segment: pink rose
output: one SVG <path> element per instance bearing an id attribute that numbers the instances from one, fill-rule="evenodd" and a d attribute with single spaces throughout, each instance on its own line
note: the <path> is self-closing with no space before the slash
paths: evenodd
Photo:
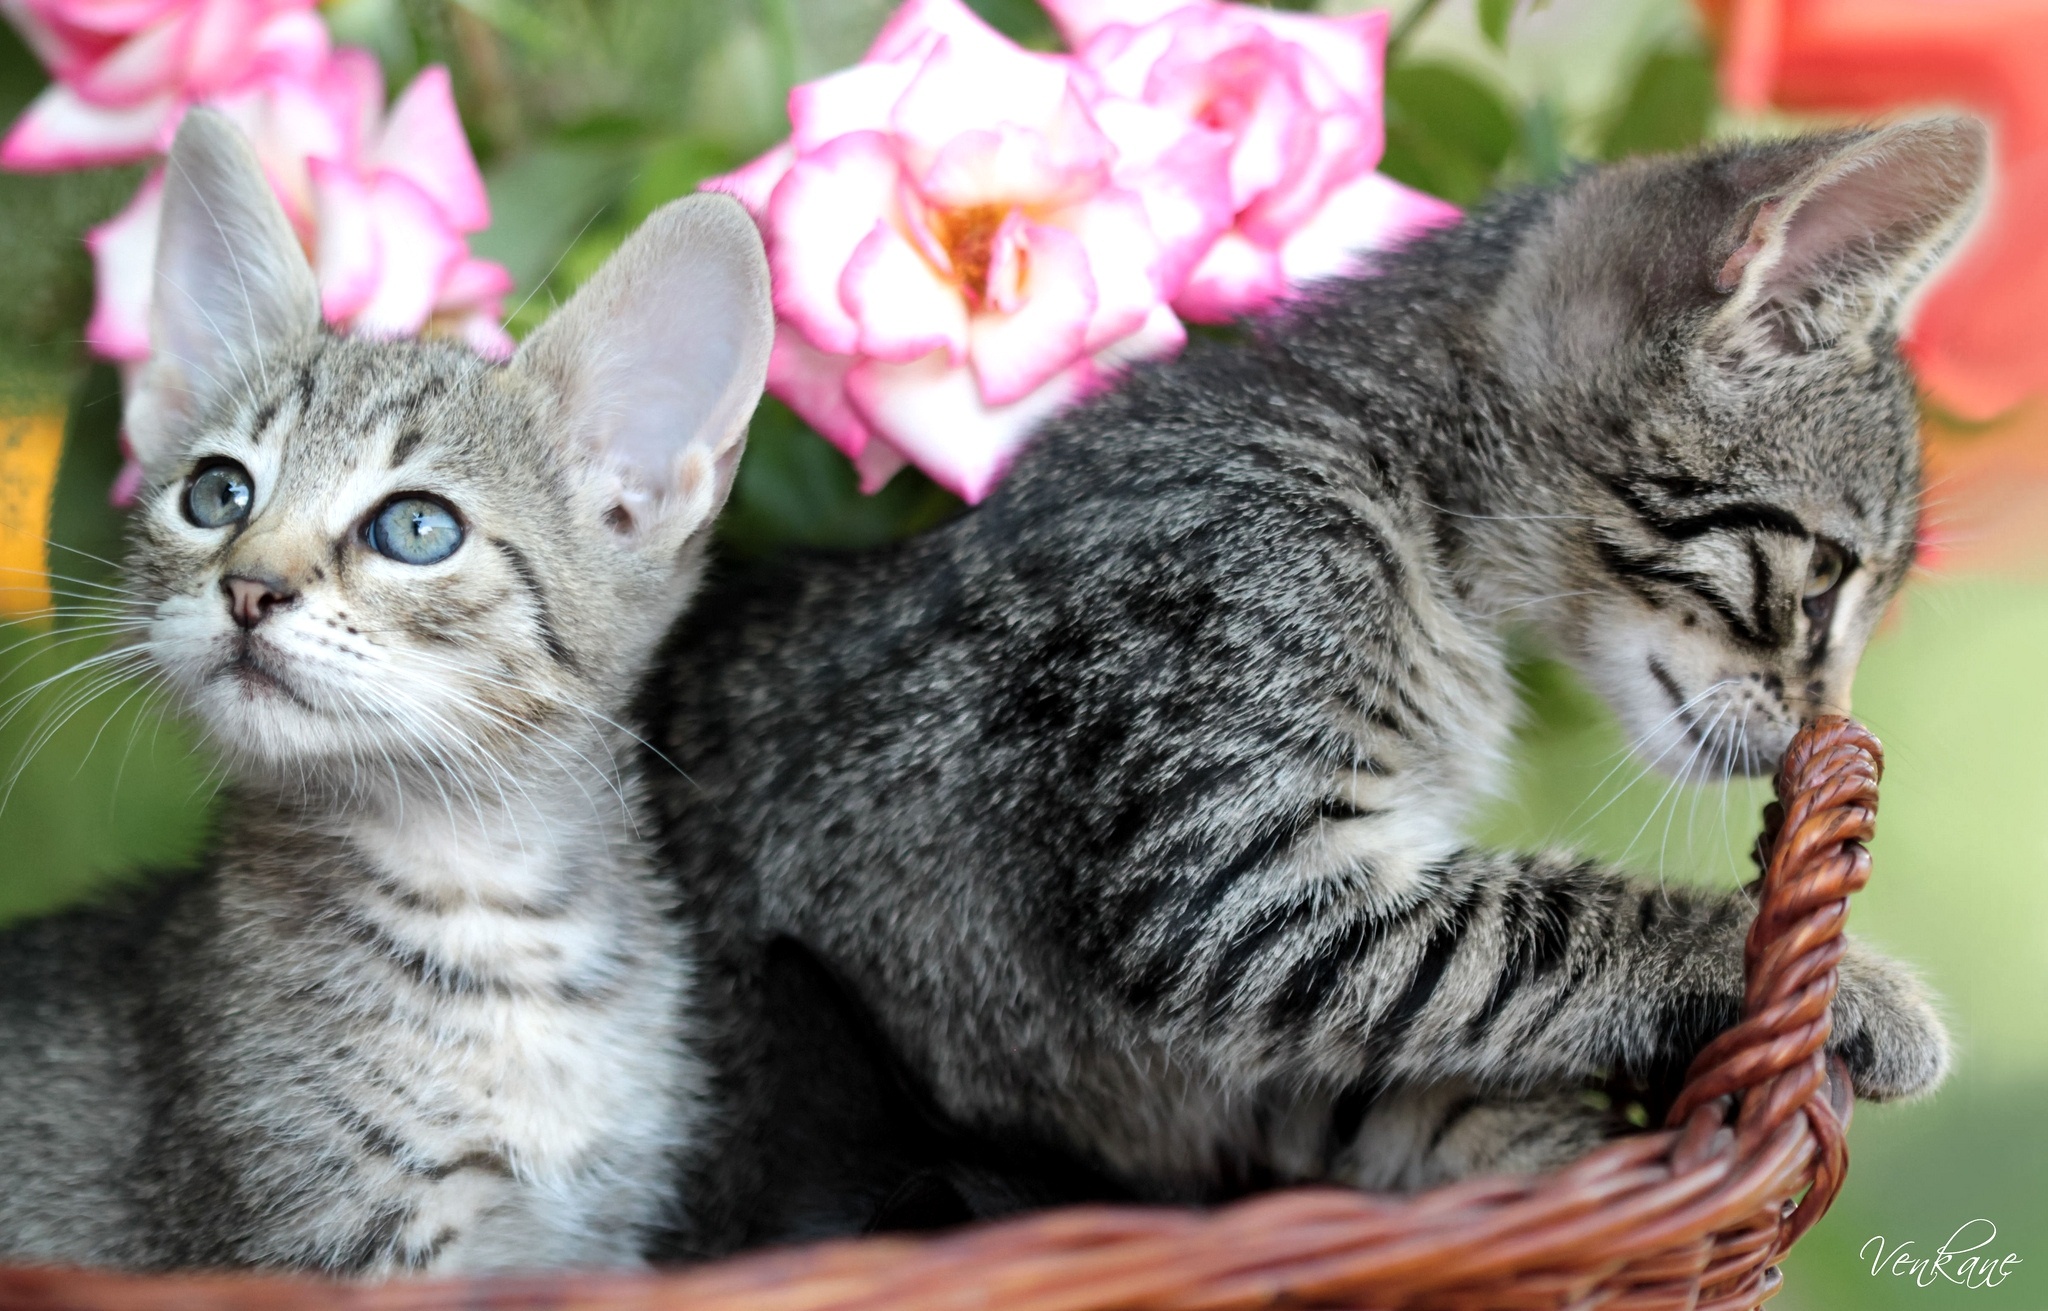
<path id="1" fill-rule="evenodd" d="M 211 103 L 247 131 L 314 264 L 329 322 L 360 332 L 392 337 L 434 331 L 460 337 L 487 355 L 508 356 L 513 345 L 499 324 L 501 301 L 512 283 L 503 268 L 470 256 L 465 235 L 487 227 L 490 215 L 484 187 L 455 110 L 445 69 L 425 69 L 385 114 L 381 73 L 366 52 L 344 49 L 303 74 L 279 74 Z M 148 321 L 162 176 L 152 173 L 123 213 L 87 234 L 96 266 L 97 300 L 86 338 L 96 352 L 116 360 L 139 362 L 149 354 Z"/>
<path id="2" fill-rule="evenodd" d="M 863 64 L 798 88 L 790 95 L 791 141 L 737 172 L 707 184 L 737 195 L 761 221 L 768 244 L 779 323 L 768 386 L 856 461 L 871 491 L 909 460 L 971 502 L 990 491 L 1038 419 L 1098 387 L 1124 363 L 1177 350 L 1185 333 L 1167 303 L 1232 215 L 1224 135 L 1103 88 L 1069 59 L 1024 51 L 986 26 L 957 0 L 910 0 L 881 33 Z"/>
<path id="3" fill-rule="evenodd" d="M 1110 94 L 1143 101 L 1231 138 L 1230 183 L 1234 219 L 1173 299 L 1174 308 L 1190 320 L 1216 323 L 1269 305 L 1303 282 L 1355 270 L 1358 253 L 1391 245 L 1425 228 L 1455 221 L 1458 210 L 1373 172 L 1383 150 L 1382 71 L 1387 19 L 1382 11 L 1332 19 L 1203 0 L 1041 0 L 1073 48 Z"/>
<path id="4" fill-rule="evenodd" d="M 381 71 L 366 51 L 324 52 L 311 66 L 272 70 L 210 103 L 246 130 L 309 255 L 320 284 L 325 317 L 338 327 L 384 337 L 428 333 L 456 337 L 486 357 L 509 358 L 514 344 L 501 325 L 503 298 L 513 286 L 506 269 L 470 255 L 466 236 L 489 225 L 488 198 L 456 113 L 447 73 L 438 66 L 424 70 L 386 112 Z M 96 272 L 96 305 L 85 336 L 93 351 L 133 369 L 150 354 L 149 319 L 162 186 L 160 170 L 150 174 L 125 210 L 86 235 Z M 139 468 L 130 460 L 111 492 L 115 504 L 127 504 L 138 485 Z"/>
<path id="5" fill-rule="evenodd" d="M 50 69 L 55 80 L 32 104 L 0 144 L 0 166 L 23 171 L 59 170 L 142 159 L 166 149 L 187 104 L 237 90 L 252 80 L 325 57 L 328 37 L 309 0 L 0 0 L 0 9 Z"/>

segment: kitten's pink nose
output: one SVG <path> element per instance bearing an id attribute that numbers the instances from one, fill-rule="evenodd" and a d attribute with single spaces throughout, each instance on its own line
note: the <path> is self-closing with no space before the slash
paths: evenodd
<path id="1" fill-rule="evenodd" d="M 231 614 L 236 624 L 244 630 L 254 629 L 275 609 L 288 604 L 297 597 L 283 582 L 273 579 L 237 576 L 223 578 L 222 587 L 228 598 Z"/>

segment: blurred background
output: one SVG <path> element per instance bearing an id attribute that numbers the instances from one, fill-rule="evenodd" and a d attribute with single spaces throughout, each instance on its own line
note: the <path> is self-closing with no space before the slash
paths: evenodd
<path id="1" fill-rule="evenodd" d="M 2047 197 L 2048 5 L 2037 0 L 1686 3 L 1682 0 L 1424 0 L 1397 5 L 1389 56 L 1386 173 L 1460 205 L 1589 161 L 1944 102 L 1993 114 L 2000 130 L 2002 202 L 1959 281 L 1932 300 L 1912 347 L 1925 376 L 1933 493 L 1924 567 L 1864 662 L 1855 708 L 1885 740 L 1889 760 L 1874 882 L 1853 907 L 1854 930 L 1919 965 L 1945 999 L 1959 1048 L 1955 1077 L 1931 1103 L 1857 1111 L 1849 1188 L 1792 1259 L 1780 1308 L 2048 1307 L 2048 792 L 2048 494 L 2048 327 L 2037 316 L 2048 282 L 2036 195 Z M 0 572 L 0 828 L 0 920 L 51 909 L 145 869 L 188 861 L 206 840 L 218 777 L 150 689 L 72 669 L 100 649 L 101 633 L 82 613 L 111 574 L 123 526 L 106 493 L 118 467 L 119 377 L 81 345 L 94 287 L 81 233 L 124 206 L 144 172 L 140 166 L 0 178 Z M 489 190 L 493 222 L 470 245 L 512 272 L 513 334 L 537 324 L 652 208 L 765 149 L 784 135 L 789 87 L 857 60 L 890 8 L 879 0 L 335 0 L 320 11 L 337 41 L 373 50 L 395 88 L 429 64 L 445 64 Z M 1500 842 L 1582 847 L 1672 880 L 1742 881 L 1763 789 L 1754 784 L 1681 789 L 1637 770 L 1607 712 L 1561 668 L 1530 659 L 1515 785 L 1488 822 Z M 752 555 L 799 545 L 859 546 L 930 526 L 960 507 L 913 468 L 864 498 L 846 460 L 771 399 L 762 407 L 722 530 L 725 550 Z M 2022 1258 L 2003 1286 L 1974 1290 L 1871 1274 L 1872 1237 L 1929 1254 L 1967 1220 L 1995 1222 L 1993 1250 Z M 41 62 L 0 26 L 0 120 L 10 121 L 47 83 Z M 1056 48 L 1034 0 L 973 0 L 984 17 L 1026 45 Z"/>

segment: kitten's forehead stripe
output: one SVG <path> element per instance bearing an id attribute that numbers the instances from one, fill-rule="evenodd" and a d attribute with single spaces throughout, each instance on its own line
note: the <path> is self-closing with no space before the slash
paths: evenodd
<path id="1" fill-rule="evenodd" d="M 260 445 L 282 407 L 282 398 L 273 397 L 258 409 L 251 421 L 249 430 L 250 434 L 249 439 L 252 445 Z"/>
<path id="2" fill-rule="evenodd" d="M 383 397 L 367 404 L 362 413 L 354 418 L 354 425 L 366 433 L 374 432 L 394 421 L 403 429 L 417 429 L 425 417 L 428 404 L 446 395 L 450 389 L 450 379 L 434 377 L 409 387 L 399 394 Z M 394 456 L 394 466 L 399 460 Z"/>
<path id="3" fill-rule="evenodd" d="M 1739 501 L 1690 512 L 1676 507 L 1655 508 L 1624 480 L 1616 479 L 1608 483 L 1615 495 L 1646 525 L 1660 536 L 1672 541 L 1692 540 L 1713 531 L 1766 532 L 1795 537 L 1809 537 L 1810 531 L 1797 515 L 1779 506 L 1756 501 Z"/>
<path id="4" fill-rule="evenodd" d="M 323 349 L 301 367 L 295 381 L 295 389 L 298 403 L 297 414 L 302 423 L 310 414 L 318 384 L 317 366 L 325 354 L 323 341 Z"/>
<path id="5" fill-rule="evenodd" d="M 400 429 L 396 439 L 393 444 L 388 464 L 390 468 L 394 470 L 402 466 L 425 440 L 425 431 L 414 423 L 409 423 Z"/>

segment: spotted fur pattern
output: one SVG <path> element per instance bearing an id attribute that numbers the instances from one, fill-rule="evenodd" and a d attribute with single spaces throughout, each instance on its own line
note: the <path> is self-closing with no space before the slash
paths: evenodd
<path id="1" fill-rule="evenodd" d="M 1657 884 L 1572 855 L 1485 851 L 1467 836 L 1476 803 L 1497 785 L 1516 707 L 1506 643 L 1516 631 L 1575 667 L 1613 705 L 1646 761 L 1695 775 L 1769 769 L 1804 716 L 1847 707 L 1856 657 L 1911 564 L 1920 488 L 1913 386 L 1894 349 L 1900 304 L 1968 221 L 1984 165 L 1982 128 L 1943 120 L 1612 166 L 1499 201 L 1232 345 L 1202 345 L 1049 425 L 988 502 L 942 529 L 885 551 L 732 573 L 683 623 L 646 713 L 685 777 L 660 787 L 666 861 L 735 956 L 778 934 L 803 942 L 846 979 L 949 1116 L 990 1136 L 1021 1135 L 1074 1151 L 1140 1196 L 1209 1199 L 1270 1179 L 1336 1179 L 1392 1188 L 1555 1163 L 1616 1129 L 1570 1093 L 1594 1072 L 1669 1073 L 1737 1015 L 1750 900 L 1738 893 Z M 1866 1097 L 1906 1097 L 1935 1085 L 1947 1062 L 1942 1026 L 1910 973 L 1859 945 L 1845 961 L 1832 1038 Z"/>
<path id="2" fill-rule="evenodd" d="M 313 282 L 247 149 L 225 121 L 195 110 L 173 148 L 157 294 L 159 356 L 128 413 L 151 482 L 136 511 L 127 572 L 138 652 L 205 730 L 230 773 L 218 840 L 203 868 L 119 901 L 0 933 L 0 1258 L 142 1267 L 273 1266 L 358 1275 L 633 1263 L 672 1205 L 675 1162 L 703 1125 L 691 957 L 642 833 L 643 794 L 618 716 L 663 629 L 683 608 L 757 388 L 769 330 L 764 260 L 745 216 L 723 199 L 685 202 L 661 213 L 505 367 L 446 344 L 339 339 L 320 328 Z M 688 357 L 721 354 L 731 384 L 679 407 L 666 377 L 665 444 L 622 450 L 643 413 L 601 375 L 642 342 Z M 459 517 L 464 539 L 446 559 L 418 565 L 380 554 L 366 527 L 394 496 L 436 496 Z M 208 527 L 186 508 L 195 477 L 227 460 L 247 475 L 247 516 Z M 678 343 L 676 305 L 732 315 L 724 336 Z M 261 621 L 238 622 L 236 582 L 267 589 Z M 174 296 L 186 286 L 216 297 L 184 316 Z"/>

